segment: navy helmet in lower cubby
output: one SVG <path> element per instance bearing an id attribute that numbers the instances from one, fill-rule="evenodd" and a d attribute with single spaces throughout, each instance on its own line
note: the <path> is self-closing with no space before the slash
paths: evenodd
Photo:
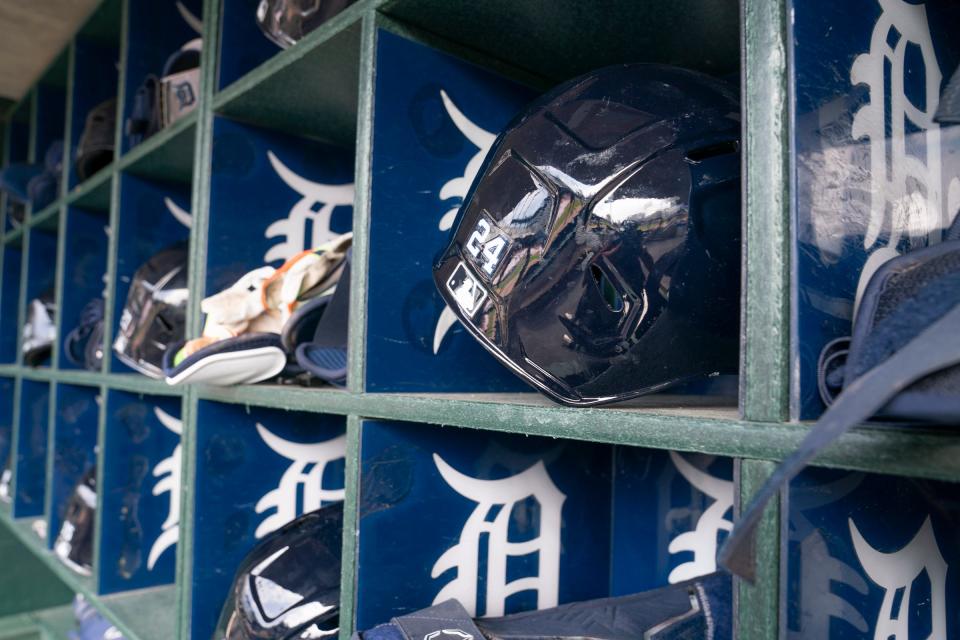
<path id="1" fill-rule="evenodd" d="M 13 363 L 18 360 L 19 328 L 19 312 L 23 255 L 21 243 L 6 243 L 2 249 L 2 264 L 0 270 L 0 331 L 0 362 L 7 363 Z"/>
<path id="2" fill-rule="evenodd" d="M 790 484 L 786 606 L 786 626 L 789 637 L 838 640 L 868 638 L 953 638 L 960 634 L 960 612 L 955 605 L 960 595 L 960 492 L 957 485 L 941 482 L 824 469 L 808 468 Z"/>
<path id="3" fill-rule="evenodd" d="M 179 535 L 181 460 L 181 401 L 179 397 L 140 395 L 112 389 L 106 399 L 106 424 L 103 442 L 102 478 L 98 478 L 100 537 L 95 556 L 98 593 L 109 593 L 170 583 L 174 581 L 176 548 Z"/>
<path id="4" fill-rule="evenodd" d="M 14 439 L 12 465 L 12 491 L 13 495 L 12 514 L 15 518 L 43 516 L 45 505 L 47 455 L 48 448 L 50 383 L 21 379 L 20 384 L 20 403 Z"/>
<path id="5" fill-rule="evenodd" d="M 457 213 L 498 132 L 536 95 L 534 91 L 474 65 L 382 29 L 377 32 L 376 78 L 372 154 L 366 384 L 366 391 L 523 391 L 529 389 L 469 336 L 435 289 L 432 272 L 433 261 L 447 246 Z"/>
<path id="6" fill-rule="evenodd" d="M 14 393 L 16 382 L 13 378 L 0 378 L 0 501 L 9 502 L 10 498 L 10 481 L 11 477 L 10 458 L 12 447 L 15 394 Z"/>
<path id="7" fill-rule="evenodd" d="M 58 235 L 56 227 L 34 227 L 29 229 L 26 288 L 25 293 L 26 304 L 21 348 L 24 363 L 31 366 L 49 366 L 51 359 L 52 349 L 58 338 L 55 324 L 56 272 L 56 262 Z"/>
<path id="8" fill-rule="evenodd" d="M 278 267 L 285 261 L 306 250 L 313 249 L 352 229 L 354 156 L 351 150 L 246 125 L 218 116 L 214 121 L 212 170 L 208 230 L 206 295 L 215 294 L 231 286 L 242 275 L 264 265 Z"/>
<path id="9" fill-rule="evenodd" d="M 105 296 L 109 220 L 105 212 L 72 206 L 67 208 L 65 219 L 65 234 L 63 280 L 61 284 L 61 335 L 58 339 L 60 352 L 58 367 L 64 369 L 84 369 L 99 370 L 103 351 L 102 336 L 102 326 L 97 326 L 98 320 L 102 323 L 103 307 Z"/>
<path id="10" fill-rule="evenodd" d="M 193 497 L 193 531 L 190 586 L 191 598 L 191 638 L 206 638 L 212 635 L 238 565 L 259 539 L 301 515 L 343 498 L 346 436 L 344 417 L 200 401 L 197 415 L 195 459 L 196 470 Z"/>
<path id="11" fill-rule="evenodd" d="M 714 572 L 716 547 L 731 526 L 734 487 L 731 460 L 593 443 L 396 422 L 366 421 L 362 424 L 356 617 L 357 628 L 364 629 L 453 597 L 475 616 L 496 616 L 524 610 L 547 608 L 569 602 L 634 593 Z"/>
<path id="12" fill-rule="evenodd" d="M 98 388 L 59 384 L 55 388 L 55 411 L 52 423 L 53 432 L 51 440 L 53 448 L 53 457 L 48 496 L 49 501 L 48 516 L 48 545 L 52 548 L 60 532 L 66 516 L 70 499 L 81 479 L 96 468 L 96 449 L 101 398 Z"/>
<path id="13" fill-rule="evenodd" d="M 158 253 L 175 246 L 185 247 L 189 237 L 192 218 L 190 211 L 190 188 L 188 184 L 147 180 L 125 173 L 120 176 L 120 208 L 117 250 L 117 275 L 113 300 L 113 336 L 117 336 L 117 328 L 123 317 L 123 311 L 134 276 L 139 268 Z M 110 369 L 114 372 L 127 372 L 132 371 L 114 354 L 110 361 Z"/>

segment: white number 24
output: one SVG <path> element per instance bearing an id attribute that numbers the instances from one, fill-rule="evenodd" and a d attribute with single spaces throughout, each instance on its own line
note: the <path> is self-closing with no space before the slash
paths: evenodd
<path id="1" fill-rule="evenodd" d="M 497 235 L 491 239 L 487 239 L 491 229 L 490 223 L 482 217 L 478 222 L 466 245 L 468 251 L 486 274 L 492 275 L 499 263 L 504 249 L 507 245 L 507 239 L 501 235 Z"/>

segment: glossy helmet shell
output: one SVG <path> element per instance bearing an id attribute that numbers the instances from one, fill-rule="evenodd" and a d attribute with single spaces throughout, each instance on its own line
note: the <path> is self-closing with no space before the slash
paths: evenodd
<path id="1" fill-rule="evenodd" d="M 153 256 L 136 271 L 130 287 L 113 348 L 118 357 L 127 365 L 148 376 L 159 379 L 163 377 L 162 365 L 164 353 L 168 347 L 183 340 L 185 332 L 185 321 L 188 292 L 187 275 L 187 243 L 178 243 L 173 246 Z"/>
<path id="2" fill-rule="evenodd" d="M 96 468 L 90 467 L 78 482 L 65 508 L 62 525 L 54 544 L 54 553 L 70 568 L 83 575 L 89 575 L 92 569 L 92 562 L 94 538 L 94 525 L 97 503 Z"/>
<path id="3" fill-rule="evenodd" d="M 660 65 L 635 64 L 604 68 L 567 83 L 537 101 L 498 137 L 461 209 L 451 243 L 434 268 L 435 281 L 444 298 L 475 338 L 524 380 L 561 403 L 587 405 L 624 400 L 694 378 L 736 371 L 738 359 L 740 208 L 740 113 L 736 87 L 699 73 Z"/>
<path id="4" fill-rule="evenodd" d="M 266 37 L 282 48 L 289 48 L 309 33 L 357 0 L 261 0 L 258 6 L 256 16 L 257 22 Z"/>
<path id="5" fill-rule="evenodd" d="M 248 555 L 239 567 L 219 621 L 213 640 L 286 640 L 335 637 L 339 624 L 339 611 L 343 512 L 342 503 L 336 503 L 301 516 L 263 539 Z"/>

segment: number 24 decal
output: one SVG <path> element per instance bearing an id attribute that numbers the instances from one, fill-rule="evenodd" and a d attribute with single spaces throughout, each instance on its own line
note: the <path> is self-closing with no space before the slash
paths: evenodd
<path id="1" fill-rule="evenodd" d="M 508 244 L 507 238 L 498 234 L 490 239 L 492 224 L 482 217 L 477 223 L 474 230 L 466 244 L 466 248 L 480 268 L 488 275 L 492 275 L 496 269 Z"/>

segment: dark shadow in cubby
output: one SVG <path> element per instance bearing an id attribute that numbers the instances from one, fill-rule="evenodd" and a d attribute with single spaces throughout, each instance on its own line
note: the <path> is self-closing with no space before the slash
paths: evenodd
<path id="1" fill-rule="evenodd" d="M 190 616 L 191 638 L 211 637 L 232 581 L 235 569 L 254 545 L 267 534 L 298 516 L 344 498 L 345 421 L 344 417 L 200 401 L 197 415 L 196 468 L 195 484 L 203 489 L 194 493 L 192 555 L 187 561 L 192 568 Z"/>
<path id="2" fill-rule="evenodd" d="M 97 593 L 105 594 L 173 583 L 175 574 L 176 548 L 179 534 L 181 459 L 180 437 L 182 432 L 181 403 L 178 397 L 143 395 L 111 390 L 106 400 L 106 427 L 103 453 L 103 476 L 100 488 L 102 514 L 100 543 L 97 552 Z"/>
<path id="3" fill-rule="evenodd" d="M 7 363 L 14 363 L 18 361 L 18 349 L 20 332 L 19 321 L 19 312 L 23 255 L 22 244 L 18 241 L 5 244 L 2 250 L 2 282 L 0 282 L 0 362 Z"/>

